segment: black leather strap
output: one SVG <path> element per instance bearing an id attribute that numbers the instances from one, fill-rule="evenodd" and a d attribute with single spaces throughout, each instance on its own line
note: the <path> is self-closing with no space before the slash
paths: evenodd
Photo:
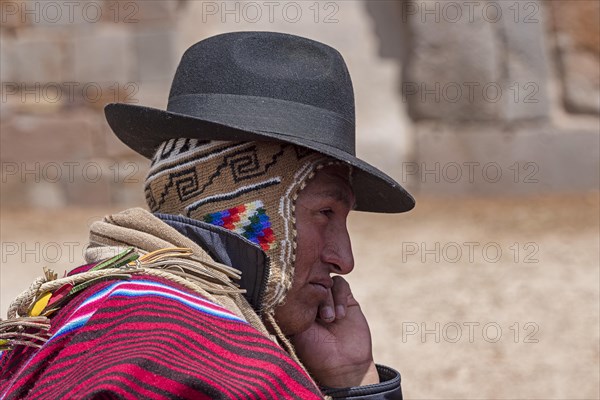
<path id="1" fill-rule="evenodd" d="M 321 388 L 323 393 L 335 399 L 391 400 L 402 400 L 401 379 L 399 372 L 389 367 L 381 365 L 376 365 L 380 380 L 380 383 L 376 384 L 355 387 L 343 388 Z"/>

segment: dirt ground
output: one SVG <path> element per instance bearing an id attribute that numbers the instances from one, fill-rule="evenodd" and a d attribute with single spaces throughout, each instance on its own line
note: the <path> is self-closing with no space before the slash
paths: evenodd
<path id="1" fill-rule="evenodd" d="M 418 207 L 412 213 L 391 216 L 356 213 L 349 219 L 357 267 L 348 277 L 371 325 L 376 361 L 401 370 L 405 399 L 596 399 L 600 397 L 600 322 L 599 195 L 592 194 L 517 199 L 418 199 Z M 10 300 L 23 290 L 45 265 L 59 271 L 78 265 L 86 242 L 87 228 L 91 222 L 114 210 L 82 209 L 43 211 L 3 209 L 1 213 L 1 237 L 2 245 L 0 310 L 4 316 Z"/>

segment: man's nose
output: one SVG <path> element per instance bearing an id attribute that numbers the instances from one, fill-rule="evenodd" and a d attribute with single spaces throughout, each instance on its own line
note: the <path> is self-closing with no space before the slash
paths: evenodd
<path id="1" fill-rule="evenodd" d="M 332 273 L 341 274 L 348 274 L 354 269 L 354 262 L 350 237 L 348 232 L 345 228 L 344 231 L 333 234 L 331 238 L 330 237 L 323 249 L 323 261 L 331 265 L 332 265 Z"/>

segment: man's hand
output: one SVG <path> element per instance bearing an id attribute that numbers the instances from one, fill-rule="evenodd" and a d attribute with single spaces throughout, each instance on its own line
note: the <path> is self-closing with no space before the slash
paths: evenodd
<path id="1" fill-rule="evenodd" d="M 299 357 L 309 371 L 320 385 L 330 387 L 345 387 L 366 385 L 379 382 L 378 374 L 373 360 L 371 338 L 370 332 L 367 321 L 361 310 L 360 306 L 353 296 L 349 285 L 345 279 L 340 276 L 335 276 L 333 285 L 328 300 L 321 304 L 318 317 L 309 329 L 291 338 Z"/>

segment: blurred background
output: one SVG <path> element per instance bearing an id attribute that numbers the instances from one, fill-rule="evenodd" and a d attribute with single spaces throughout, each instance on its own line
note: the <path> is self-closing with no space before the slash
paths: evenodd
<path id="1" fill-rule="evenodd" d="M 332 45 L 343 54 L 353 79 L 357 111 L 357 155 L 387 172 L 414 194 L 418 206 L 407 215 L 376 215 L 356 213 L 349 219 L 357 266 L 349 279 L 371 325 L 376 360 L 401 371 L 406 399 L 595 399 L 600 397 L 599 303 L 600 67 L 600 2 L 596 0 L 540 1 L 529 0 L 481 1 L 211 1 L 179 0 L 157 1 L 0 1 L 0 155 L 2 179 L 0 183 L 0 313 L 4 316 L 10 302 L 47 266 L 61 272 L 81 264 L 89 225 L 109 213 L 145 204 L 142 188 L 148 162 L 115 139 L 103 117 L 103 106 L 112 101 L 166 108 L 170 83 L 182 53 L 195 42 L 218 33 L 241 30 L 273 30 L 305 36 Z"/>

